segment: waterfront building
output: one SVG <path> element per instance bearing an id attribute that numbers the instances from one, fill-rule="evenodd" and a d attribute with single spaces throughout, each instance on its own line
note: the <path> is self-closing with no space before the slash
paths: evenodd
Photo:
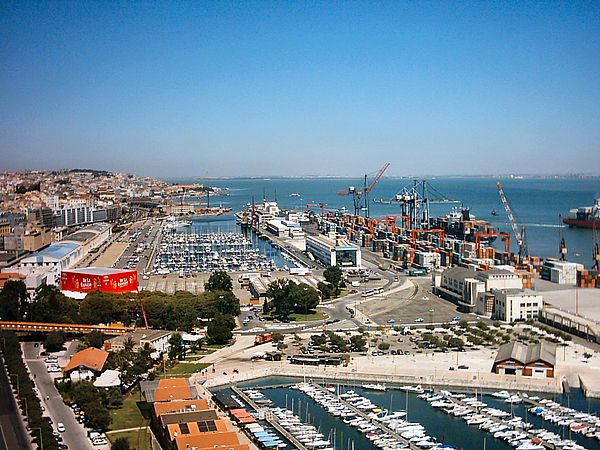
<path id="1" fill-rule="evenodd" d="M 538 343 L 529 345 L 518 342 L 511 342 L 500 346 L 492 368 L 492 373 L 507 375 L 517 375 L 541 378 L 554 378 L 556 358 L 556 345 L 542 340 Z"/>
<path id="2" fill-rule="evenodd" d="M 476 271 L 470 268 L 460 267 L 452 267 L 441 271 L 434 271 L 432 277 L 434 293 L 458 305 L 460 310 L 464 312 L 477 312 L 484 315 L 489 308 L 489 298 L 486 294 L 499 289 L 521 289 L 524 285 L 517 273 L 502 269 L 494 269 L 486 271 Z"/>
<path id="3" fill-rule="evenodd" d="M 498 320 L 509 323 L 520 321 L 524 321 L 537 318 L 543 305 L 543 296 L 530 290 L 518 289 L 493 289 L 491 292 L 494 298 L 494 305 L 492 313 L 492 318 Z"/>
<path id="4" fill-rule="evenodd" d="M 361 252 L 359 247 L 349 243 L 346 239 L 335 238 L 330 238 L 320 235 L 308 235 L 306 238 L 306 251 L 313 255 L 313 257 L 325 266 L 339 266 L 343 268 L 352 269 L 361 268 L 362 264 L 361 259 Z"/>
<path id="5" fill-rule="evenodd" d="M 99 223 L 97 224 L 89 225 L 73 233 L 66 236 L 63 240 L 63 242 L 72 242 L 79 243 L 82 247 L 85 254 L 98 247 L 106 241 L 107 241 L 112 233 L 112 226 L 106 223 Z"/>
<path id="6" fill-rule="evenodd" d="M 226 419 L 219 417 L 216 410 L 210 406 L 208 401 L 200 396 L 196 388 L 187 380 L 183 378 L 172 378 L 155 381 L 146 381 L 139 383 L 147 402 L 151 404 L 149 409 L 151 414 L 150 425 L 153 432 L 161 447 L 166 450 L 189 450 L 193 448 L 203 449 L 249 450 L 249 445 L 241 443 L 241 436 L 239 431 L 235 431 Z"/>

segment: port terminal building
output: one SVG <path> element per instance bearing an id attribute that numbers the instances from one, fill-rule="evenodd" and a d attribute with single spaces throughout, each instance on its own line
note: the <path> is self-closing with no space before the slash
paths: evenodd
<path id="1" fill-rule="evenodd" d="M 338 266 L 342 268 L 353 269 L 362 268 L 361 256 L 361 252 L 359 247 L 352 244 L 345 239 L 341 239 L 336 237 L 326 237 L 322 235 L 308 235 L 306 238 L 306 249 L 307 253 L 311 254 L 314 258 L 325 266 Z"/>
<path id="2" fill-rule="evenodd" d="M 456 304 L 462 312 L 475 313 L 506 322 L 511 322 L 536 318 L 543 305 L 543 299 L 540 294 L 523 288 L 523 280 L 517 273 L 503 269 L 496 269 L 481 271 L 476 271 L 470 268 L 460 267 L 452 267 L 444 270 L 436 270 L 432 272 L 433 292 L 437 295 Z"/>

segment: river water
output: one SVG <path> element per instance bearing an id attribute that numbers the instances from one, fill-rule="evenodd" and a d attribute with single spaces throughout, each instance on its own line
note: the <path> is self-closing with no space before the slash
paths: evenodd
<path id="1" fill-rule="evenodd" d="M 600 196 L 600 178 L 558 178 L 554 179 L 506 179 L 502 181 L 509 202 L 518 222 L 526 227 L 527 242 L 531 254 L 546 257 L 558 257 L 559 233 L 559 214 L 566 214 L 569 209 L 592 204 L 595 197 Z M 229 196 L 211 197 L 211 206 L 219 203 L 232 208 L 235 213 L 252 201 L 260 202 L 264 199 L 276 199 L 282 208 L 304 209 L 306 203 L 323 202 L 328 210 L 346 207 L 349 211 L 353 210 L 352 199 L 348 196 L 337 195 L 337 191 L 346 190 L 349 185 L 362 186 L 361 180 L 333 178 L 285 178 L 257 179 L 239 178 L 206 180 L 198 178 L 194 180 L 170 180 L 181 182 L 198 182 L 229 189 Z M 497 178 L 435 178 L 428 180 L 434 188 L 448 198 L 459 200 L 478 218 L 490 221 L 498 230 L 512 233 L 496 187 Z M 590 266 L 592 262 L 592 230 L 564 227 L 564 231 L 567 245 L 569 249 L 568 259 Z M 376 198 L 390 199 L 405 186 L 412 185 L 412 180 L 396 178 L 383 178 L 371 193 L 371 199 Z M 399 213 L 399 206 L 394 204 L 379 204 L 370 202 L 371 217 L 380 217 Z M 454 205 L 446 204 L 432 204 L 430 213 L 435 216 L 448 213 Z M 492 216 L 492 210 L 496 210 L 499 216 Z M 234 223 L 232 215 L 228 221 Z M 294 192 L 301 196 L 291 196 Z"/>

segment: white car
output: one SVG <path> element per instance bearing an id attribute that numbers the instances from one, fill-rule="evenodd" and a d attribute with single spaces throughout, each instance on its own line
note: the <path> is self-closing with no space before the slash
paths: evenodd
<path id="1" fill-rule="evenodd" d="M 422 318 L 417 318 L 413 321 L 415 322 L 419 322 L 417 323 L 424 322 L 424 319 Z"/>
<path id="2" fill-rule="evenodd" d="M 57 430 L 62 433 L 66 431 L 66 429 L 63 423 L 59 422 L 57 425 Z"/>

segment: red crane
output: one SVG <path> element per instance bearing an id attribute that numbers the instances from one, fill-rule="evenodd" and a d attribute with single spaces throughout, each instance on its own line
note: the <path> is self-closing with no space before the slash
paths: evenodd
<path id="1" fill-rule="evenodd" d="M 367 175 L 364 176 L 364 185 L 363 189 L 356 189 L 355 186 L 351 186 L 346 190 L 338 191 L 338 195 L 346 196 L 347 195 L 352 195 L 354 203 L 355 215 L 358 216 L 362 208 L 365 212 L 367 217 L 369 217 L 369 210 L 368 195 L 375 186 L 390 165 L 390 163 L 385 163 L 375 176 L 369 185 L 367 187 Z M 364 195 L 364 207 L 361 203 L 361 199 Z"/>

